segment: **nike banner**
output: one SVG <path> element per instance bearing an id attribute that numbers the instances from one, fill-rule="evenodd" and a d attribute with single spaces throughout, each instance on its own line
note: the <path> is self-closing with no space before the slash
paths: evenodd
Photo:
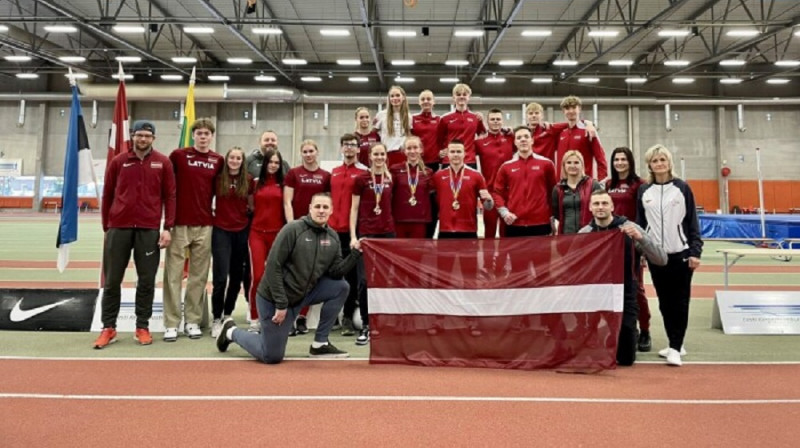
<path id="1" fill-rule="evenodd" d="M 371 345 L 370 362 L 444 366 L 532 369 L 549 368 L 570 371 L 588 372 L 614 368 L 623 301 L 624 234 L 617 232 L 598 232 L 589 234 L 491 240 L 414 240 L 368 239 L 363 243 L 370 314 Z"/>
<path id="2" fill-rule="evenodd" d="M 0 330 L 49 331 L 89 331 L 98 294 L 97 289 L 66 290 L 62 289 L 0 289 Z"/>

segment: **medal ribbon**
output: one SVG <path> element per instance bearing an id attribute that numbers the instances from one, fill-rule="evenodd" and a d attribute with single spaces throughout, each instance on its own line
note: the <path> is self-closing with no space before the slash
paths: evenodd
<path id="1" fill-rule="evenodd" d="M 451 173 L 449 184 L 450 184 L 450 188 L 453 194 L 454 200 L 457 201 L 460 190 L 462 186 L 463 176 L 463 166 L 461 171 L 461 175 L 458 180 L 457 184 L 454 183 L 454 178 L 457 176 L 451 165 L 449 169 Z"/>
<path id="2" fill-rule="evenodd" d="M 376 202 L 376 207 L 380 208 L 380 202 L 384 188 L 383 175 L 382 175 L 380 184 L 377 182 L 376 177 L 374 172 L 370 171 L 371 176 L 373 184 L 373 190 L 375 194 Z"/>
<path id="3" fill-rule="evenodd" d="M 414 178 L 412 181 L 411 174 L 411 165 L 407 164 L 408 170 L 407 174 L 407 178 L 412 197 L 414 197 L 418 185 L 420 168 L 418 167 Z"/>

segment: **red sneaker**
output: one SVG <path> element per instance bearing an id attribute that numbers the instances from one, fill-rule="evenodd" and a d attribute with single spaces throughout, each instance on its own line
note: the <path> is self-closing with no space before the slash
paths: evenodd
<path id="1" fill-rule="evenodd" d="M 148 329 L 144 328 L 137 328 L 135 332 L 135 336 L 134 337 L 137 342 L 141 345 L 148 345 L 152 344 L 153 340 L 150 333 Z"/>
<path id="2" fill-rule="evenodd" d="M 110 327 L 105 327 L 102 331 L 98 338 L 96 340 L 94 344 L 94 349 L 102 349 L 108 345 L 112 343 L 116 342 L 116 337 L 117 333 L 115 329 Z"/>

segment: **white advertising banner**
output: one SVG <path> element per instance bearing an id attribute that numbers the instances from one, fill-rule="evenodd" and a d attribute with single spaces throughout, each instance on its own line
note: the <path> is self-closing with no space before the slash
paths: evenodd
<path id="1" fill-rule="evenodd" d="M 800 292 L 796 291 L 717 291 L 715 296 L 712 317 L 712 328 L 722 329 L 725 334 L 756 334 L 769 335 L 800 334 Z"/>

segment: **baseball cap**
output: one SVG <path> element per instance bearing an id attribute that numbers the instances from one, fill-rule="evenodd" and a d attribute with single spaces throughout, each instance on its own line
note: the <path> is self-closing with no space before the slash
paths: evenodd
<path id="1" fill-rule="evenodd" d="M 131 133 L 142 130 L 149 131 L 154 135 L 156 134 L 156 129 L 154 125 L 150 122 L 145 120 L 137 120 L 133 125 Z"/>

